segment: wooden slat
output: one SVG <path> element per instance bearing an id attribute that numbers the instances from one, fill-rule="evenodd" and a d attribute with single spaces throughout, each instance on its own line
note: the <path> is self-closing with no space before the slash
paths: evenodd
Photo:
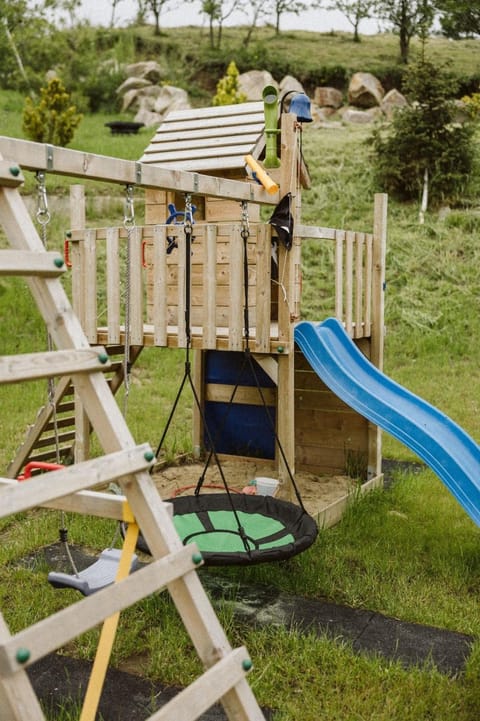
<path id="1" fill-rule="evenodd" d="M 263 402 L 260 391 L 265 401 L 268 406 L 274 406 L 276 399 L 276 389 L 268 387 L 263 387 L 259 390 L 256 386 L 237 386 L 234 398 L 234 403 L 262 406 Z M 223 384 L 206 384 L 205 389 L 205 400 L 210 401 L 228 403 L 231 399 L 236 386 Z"/>
<path id="2" fill-rule="evenodd" d="M 343 302 L 344 290 L 343 267 L 344 249 L 345 231 L 336 231 L 335 234 L 335 317 L 341 322 L 343 322 L 343 315 L 344 309 Z"/>
<path id="3" fill-rule="evenodd" d="M 215 149 L 215 156 L 219 152 L 226 154 L 233 152 L 240 152 L 240 147 L 245 146 L 245 154 L 249 152 L 258 138 L 259 133 L 251 132 L 247 134 L 244 132 L 236 134 L 235 132 L 228 133 L 226 128 L 223 128 L 223 135 L 219 135 L 217 131 L 212 131 L 210 137 L 203 136 L 192 139 L 189 132 L 187 137 L 181 133 L 164 135 L 160 135 L 155 143 L 155 151 L 171 155 L 173 160 L 177 152 L 180 159 L 187 157 L 195 157 L 189 154 L 195 151 L 202 151 L 202 157 L 212 155 L 212 149 Z"/>
<path id="4" fill-rule="evenodd" d="M 257 228 L 256 241 L 256 276 L 252 281 L 256 286 L 256 327 L 255 350 L 260 353 L 268 352 L 270 343 L 271 299 L 271 241 L 270 226 L 263 225 Z"/>
<path id="5" fill-rule="evenodd" d="M 246 155 L 251 151 L 253 145 L 249 142 L 244 142 L 242 137 L 242 141 L 239 140 L 236 144 L 212 144 L 215 150 L 213 151 L 211 146 L 205 143 L 199 144 L 199 147 L 189 148 L 187 144 L 183 144 L 181 149 L 176 148 L 168 149 L 161 145 L 155 146 L 155 154 L 156 162 L 161 163 L 172 163 L 186 161 L 193 161 L 202 162 L 211 158 L 213 153 L 216 160 L 227 157 Z"/>
<path id="6" fill-rule="evenodd" d="M 264 106 L 263 101 L 251 101 L 245 103 L 230 105 L 206 107 L 204 108 L 186 108 L 172 111 L 167 116 L 160 127 L 168 126 L 170 123 L 174 123 L 180 120 L 188 119 L 193 121 L 200 120 L 211 117 L 224 119 L 225 117 L 232 116 L 243 121 L 245 117 L 251 114 L 255 114 L 264 117 Z"/>
<path id="7" fill-rule="evenodd" d="M 372 289 L 373 267 L 373 236 L 370 234 L 366 234 L 365 275 L 365 293 L 364 316 L 364 333 L 365 337 L 371 337 L 372 302 Z"/>
<path id="8" fill-rule="evenodd" d="M 184 172 L 193 171 L 199 172 L 216 171 L 243 168 L 245 165 L 243 153 L 233 153 L 228 155 L 211 158 L 189 159 L 184 160 L 176 159 L 165 161 L 160 153 L 152 153 L 148 160 L 157 168 L 161 169 L 165 172 L 180 171 Z M 277 192 L 275 195 L 271 195 L 272 200 L 271 205 L 275 204 L 275 198 L 279 196 Z M 241 181 L 246 188 L 254 187 L 252 184 Z M 247 199 L 255 202 L 253 195 Z M 244 192 L 245 196 L 248 193 Z"/>
<path id="9" fill-rule="evenodd" d="M 230 273 L 229 306 L 230 313 L 229 322 L 229 350 L 241 350 L 243 347 L 243 313 L 244 303 L 243 280 L 243 242 L 240 233 L 240 225 L 236 225 L 233 230 L 232 236 L 230 242 Z"/>
<path id="10" fill-rule="evenodd" d="M 217 287 L 216 266 L 216 247 L 217 233 L 216 226 L 209 224 L 206 229 L 204 244 L 203 285 L 204 292 L 203 315 L 203 340 L 205 349 L 215 349 L 216 345 L 216 310 L 217 300 L 216 291 Z"/>
<path id="11" fill-rule="evenodd" d="M 52 500 L 96 485 L 105 484 L 119 477 L 128 475 L 149 468 L 152 461 L 147 459 L 151 453 L 151 448 L 147 443 L 136 447 L 124 450 L 36 476 L 29 480 L 6 486 L 0 489 L 0 513 L 2 517 L 45 504 Z"/>
<path id="12" fill-rule="evenodd" d="M 0 250 L 0 276 L 6 275 L 25 276 L 34 275 L 44 277 L 56 277 L 65 272 L 66 266 L 61 255 L 57 252 L 40 252 L 20 251 L 8 249 L 9 250 Z"/>
<path id="13" fill-rule="evenodd" d="M 129 309 L 130 323 L 130 327 L 129 332 L 131 345 L 142 345 L 143 341 L 143 281 L 142 254 L 141 245 L 142 241 L 140 228 L 134 227 L 130 234 L 130 266 L 127 270 L 130 287 Z"/>
<path id="14" fill-rule="evenodd" d="M 97 315 L 97 255 L 96 234 L 94 230 L 86 229 L 85 231 L 83 276 L 81 280 L 84 299 L 85 315 L 83 329 L 90 343 L 96 343 Z"/>
<path id="15" fill-rule="evenodd" d="M 108 344 L 118 344 L 120 340 L 120 274 L 119 241 L 119 232 L 117 227 L 107 228 L 106 239 L 106 272 L 107 306 Z"/>
<path id="16" fill-rule="evenodd" d="M 179 236 L 178 241 L 178 285 L 176 290 L 177 300 L 177 314 L 178 336 L 178 343 L 179 347 L 186 347 L 187 340 L 186 333 L 186 321 L 185 317 L 186 301 L 186 260 L 185 255 L 186 241 L 185 236 Z"/>
<path id="17" fill-rule="evenodd" d="M 153 316 L 155 345 L 164 346 L 167 344 L 167 299 L 166 295 L 167 277 L 167 255 L 166 251 L 167 243 L 166 239 L 167 235 L 166 226 L 154 225 L 153 248 L 153 267 L 152 272 L 153 294 Z"/>
<path id="18" fill-rule="evenodd" d="M 0 357 L 0 383 L 11 383 L 42 378 L 71 375 L 76 373 L 102 371 L 109 365 L 108 359 L 103 364 L 98 356 L 107 357 L 104 349 L 86 348 L 77 350 L 48 351 L 44 352 Z"/>
<path id="19" fill-rule="evenodd" d="M 364 275 L 363 271 L 364 265 L 365 234 L 356 232 L 355 235 L 355 332 L 354 336 L 357 338 L 363 336 L 363 329 L 364 309 L 363 304 L 364 284 Z"/>
<path id="20" fill-rule="evenodd" d="M 192 557 L 197 551 L 194 544 L 181 548 L 137 571 L 121 582 L 115 583 L 21 631 L 0 646 L 0 672 L 6 676 L 10 675 L 40 659 L 76 637 L 99 624 L 108 617 L 126 608 L 184 575 L 195 568 Z M 16 658 L 17 648 L 27 648 L 30 656 L 24 665 L 20 665 Z"/>
<path id="21" fill-rule="evenodd" d="M 187 687 L 180 692 L 159 710 L 149 717 L 148 721 L 168 721 L 172 719 L 182 719 L 182 721 L 193 721 L 197 719 L 231 689 L 246 677 L 246 672 L 242 664 L 247 663 L 250 668 L 250 659 L 245 648 L 241 647 L 232 651 Z M 248 719 L 254 719 L 249 714 Z M 261 718 L 256 714 L 256 718 Z"/>
<path id="22" fill-rule="evenodd" d="M 345 328 L 350 337 L 353 337 L 353 254 L 355 233 L 352 231 L 346 231 L 345 252 L 345 265 L 344 269 L 345 283 Z"/>
<path id="23" fill-rule="evenodd" d="M 14 161 L 25 169 L 34 171 L 41 170 L 79 178 L 105 181 L 111 183 L 130 184 L 146 188 L 162 189 L 242 200 L 250 200 L 271 206 L 279 202 L 279 194 L 270 195 L 261 186 L 234 180 L 218 178 L 180 170 L 173 172 L 166 168 L 105 156 L 91 154 L 66 148 L 49 146 L 49 155 L 45 144 L 0 136 L 0 152 L 4 157 Z"/>
<path id="24" fill-rule="evenodd" d="M 191 147 L 199 147 L 199 144 L 205 141 L 211 143 L 213 148 L 215 140 L 221 143 L 225 139 L 233 139 L 237 137 L 248 142 L 255 144 L 260 136 L 263 132 L 264 123 L 254 121 L 242 127 L 237 127 L 226 125 L 217 125 L 217 127 L 201 127 L 194 129 L 189 129 L 187 138 L 182 124 L 172 123 L 165 126 L 165 130 L 160 130 L 153 138 L 150 145 L 144 152 L 146 156 L 161 145 L 172 145 L 175 143 L 187 143 Z"/>

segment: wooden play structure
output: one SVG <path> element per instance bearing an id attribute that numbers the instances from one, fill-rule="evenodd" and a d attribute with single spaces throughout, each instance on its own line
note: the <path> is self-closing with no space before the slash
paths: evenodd
<path id="1" fill-rule="evenodd" d="M 56 350 L 0 359 L 0 382 L 15 383 L 42 377 L 57 377 L 54 399 L 41 409 L 0 484 L 2 517 L 41 505 L 123 520 L 141 531 L 154 557 L 148 567 L 128 577 L 133 540 L 127 534 L 116 583 L 13 636 L 0 616 L 0 708 L 6 709 L 5 721 L 43 721 L 43 715 L 25 671 L 28 665 L 95 625 L 105 622 L 107 639 L 97 654 L 98 665 L 106 668 L 115 630 L 115 616 L 124 608 L 164 587 L 171 594 L 206 673 L 149 719 L 194 719 L 219 700 L 230 720 L 264 719 L 244 676 L 252 665 L 244 648 L 232 650 L 194 570 L 203 561 L 194 544 L 183 547 L 165 503 L 161 499 L 149 472 L 155 456 L 149 446 L 136 444 L 113 395 L 125 379 L 126 360 L 132 365 L 144 347 L 190 348 L 194 351 L 194 383 L 205 415 L 195 411 L 192 443 L 197 456 L 207 447 L 203 418 L 216 422 L 218 409 L 231 398 L 238 355 L 251 352 L 261 372 L 261 391 L 274 417 L 281 455 L 272 433 L 265 432 L 256 388 L 249 381 L 239 387 L 232 401 L 234 427 L 241 425 L 237 411 L 253 419 L 249 432 L 238 446 L 223 435 L 218 437 L 222 458 L 251 458 L 272 465 L 287 489 L 289 474 L 298 469 L 320 474 L 345 472 L 349 452 L 366 460 L 362 491 L 381 482 L 381 450 L 379 430 L 336 398 L 311 369 L 294 342 L 294 328 L 301 315 L 301 243 L 307 238 L 332 249 L 335 314 L 361 349 L 379 368 L 383 358 L 383 304 L 386 222 L 386 196 L 375 196 L 372 233 L 303 225 L 301 219 L 301 187 L 308 187 L 308 170 L 301 153 L 301 126 L 291 113 L 281 114 L 277 145 L 281 167 L 267 171 L 272 182 L 268 190 L 245 173 L 245 155 L 261 162 L 265 152 L 263 103 L 179 112 L 166 119 L 138 163 L 0 137 L 0 218 L 11 249 L 0 251 L 0 274 L 25 276 Z M 125 221 L 120 227 L 91 228 L 86 220 L 84 187 L 72 185 L 67 260 L 45 249 L 19 193 L 23 171 L 66 175 L 86 181 L 104 181 L 126 187 Z M 73 465 L 19 484 L 15 480 L 27 462 L 53 460 L 53 416 L 63 461 Z M 291 248 L 282 243 L 270 223 L 262 220 L 288 194 L 294 223 Z M 93 721 L 103 673 L 94 671 L 93 689 L 89 689 L 80 721 Z M 137 225 L 131 205 L 133 193 L 145 192 L 145 223 Z M 89 434 L 95 430 L 104 454 L 90 460 Z M 60 281 L 68 263 L 72 277 L 72 299 L 68 298 Z M 185 224 L 190 222 L 194 205 L 191 254 L 185 257 Z M 97 491 L 116 479 L 124 495 L 120 497 Z M 320 521 L 335 523 L 344 506 L 340 505 Z M 119 292 L 125 277 L 129 308 Z"/>
<path id="2" fill-rule="evenodd" d="M 262 371 L 262 388 L 290 469 L 317 474 L 343 474 L 351 457 L 362 467 L 363 490 L 381 482 L 381 441 L 378 429 L 337 399 L 316 376 L 294 344 L 294 326 L 300 318 L 302 285 L 302 244 L 307 237 L 334 256 L 331 271 L 334 312 L 366 356 L 380 369 L 383 361 L 383 296 L 386 229 L 386 195 L 375 196 L 372 233 L 301 224 L 301 189 L 309 185 L 308 169 L 301 152 L 301 131 L 292 114 L 282 113 L 278 145 L 281 168 L 267 171 L 280 187 L 274 195 L 266 192 L 245 173 L 245 155 L 262 160 L 265 150 L 263 102 L 172 113 L 158 130 L 140 161 L 131 165 L 131 187 L 145 188 L 145 221 L 141 227 L 87 228 L 83 186 L 72 186 L 69 256 L 72 267 L 73 306 L 90 343 L 104 345 L 112 360 L 112 389 L 118 388 L 122 383 L 125 330 L 119 289 L 124 273 L 120 252 L 131 235 L 129 267 L 130 308 L 128 333 L 131 363 L 145 347 L 185 347 L 185 271 L 183 213 L 187 194 L 195 207 L 191 264 L 191 347 L 195 350 L 194 371 L 196 388 L 208 418 L 215 423 L 232 394 L 236 366 L 245 346 L 245 324 L 242 234 L 247 227 L 249 347 Z M 219 438 L 219 451 L 228 458 L 254 458 L 274 466 L 275 472 L 288 485 L 288 475 L 271 433 L 266 433 L 257 389 L 248 384 L 238 388 L 233 402 L 240 413 L 248 414 L 252 444 L 247 436 L 233 443 L 227 438 Z M 72 399 L 73 388 L 67 379 L 57 387 L 57 403 L 67 411 L 75 406 L 75 413 L 65 414 L 62 429 L 65 453 L 77 461 L 87 458 L 90 423 Z M 30 460 L 53 460 L 50 407 L 41 410 L 7 473 L 14 478 Z M 261 206 L 271 209 L 290 192 L 295 225 L 291 250 L 276 241 L 270 223 L 261 221 Z M 72 154 L 56 149 L 51 171 L 103 179 L 116 173 L 104 171 L 94 157 L 76 160 L 77 168 L 70 169 Z M 43 149 L 32 151 L 28 143 L 15 143 L 15 152 L 22 166 L 34 170 L 44 167 Z M 205 449 L 205 431 L 200 414 L 194 409 L 193 446 L 197 456 Z M 339 519 L 344 502 L 320 521 L 329 524 Z M 106 275 L 106 289 L 101 291 L 99 277 Z M 228 191 L 231 182 L 237 190 L 232 198 Z M 234 412 L 231 422 L 234 428 L 240 426 Z M 272 239 L 277 259 L 272 262 Z"/>

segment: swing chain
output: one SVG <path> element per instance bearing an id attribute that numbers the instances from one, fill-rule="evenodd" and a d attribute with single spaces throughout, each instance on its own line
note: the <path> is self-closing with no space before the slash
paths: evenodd
<path id="1" fill-rule="evenodd" d="M 125 290 L 125 329 L 124 374 L 124 406 L 123 413 L 125 418 L 127 413 L 128 399 L 130 388 L 130 290 L 131 240 L 132 234 L 135 227 L 135 211 L 134 206 L 133 185 L 129 184 L 125 186 L 124 227 L 127 233 L 126 255 Z"/>
<path id="2" fill-rule="evenodd" d="M 242 212 L 241 213 L 241 236 L 243 240 L 247 240 L 250 234 L 249 224 L 248 203 L 245 199 L 241 203 Z"/>
<path id="3" fill-rule="evenodd" d="M 50 221 L 51 217 L 49 210 L 45 180 L 45 173 L 41 171 L 36 172 L 37 190 L 37 205 L 36 218 L 42 230 L 41 237 L 42 242 L 45 248 L 46 246 L 46 227 Z"/>
<path id="4" fill-rule="evenodd" d="M 125 190 L 125 195 L 124 218 L 124 227 L 127 231 L 135 227 L 135 217 L 134 206 L 133 189 L 133 185 L 127 184 Z"/>
<path id="5" fill-rule="evenodd" d="M 192 199 L 191 194 L 187 193 L 185 196 L 185 201 L 184 224 L 184 234 L 192 236 L 193 228 L 193 220 Z"/>

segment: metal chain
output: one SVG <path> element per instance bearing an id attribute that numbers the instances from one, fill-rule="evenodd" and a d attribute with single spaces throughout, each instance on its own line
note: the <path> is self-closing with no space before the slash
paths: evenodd
<path id="1" fill-rule="evenodd" d="M 241 221 L 242 225 L 241 234 L 242 238 L 248 238 L 250 234 L 249 223 L 248 202 L 244 200 L 241 203 L 242 212 L 241 213 Z"/>
<path id="2" fill-rule="evenodd" d="M 124 357 L 124 407 L 123 411 L 124 417 L 126 417 L 128 404 L 128 399 L 130 388 L 130 306 L 131 300 L 130 296 L 131 286 L 130 278 L 131 268 L 131 244 L 132 236 L 135 226 L 135 215 L 133 193 L 133 185 L 127 185 L 125 191 L 125 204 L 123 225 L 127 233 L 125 281 L 125 306 Z"/>
<path id="3" fill-rule="evenodd" d="M 51 219 L 51 215 L 49 210 L 45 179 L 45 173 L 39 171 L 36 173 L 37 189 L 37 205 L 36 218 L 41 230 L 41 240 L 45 249 L 47 249 L 48 233 L 47 227 Z M 57 410 L 55 402 L 55 383 L 53 378 L 48 378 L 48 403 L 51 408 L 55 443 L 55 456 L 57 465 L 61 465 Z M 67 557 L 74 573 L 78 577 L 79 573 L 70 549 L 68 538 L 68 531 L 65 520 L 65 512 L 61 510 L 61 527 L 59 530 L 60 541 L 65 551 Z M 48 351 L 53 350 L 53 345 L 50 333 L 47 332 L 47 343 Z"/>

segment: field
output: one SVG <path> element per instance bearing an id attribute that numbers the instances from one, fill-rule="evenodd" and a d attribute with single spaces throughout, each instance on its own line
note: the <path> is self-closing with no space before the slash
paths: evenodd
<path id="1" fill-rule="evenodd" d="M 338 527 L 321 531 L 314 548 L 286 563 L 222 572 L 234 583 L 259 583 L 310 598 L 376 611 L 399 619 L 472 634 L 476 639 L 464 673 L 452 679 L 430 665 L 406 669 L 383 658 L 356 654 L 348 644 L 276 627 L 261 628 L 235 623 L 227 602 L 218 606 L 219 615 L 233 644 L 245 643 L 256 665 L 249 679 L 261 704 L 277 709 L 274 721 L 298 721 L 300 704 L 302 721 L 400 721 L 474 721 L 480 716 L 480 661 L 478 600 L 480 588 L 479 532 L 431 471 L 398 470 L 389 491 L 373 493 L 353 504 Z M 390 202 L 387 263 L 386 323 L 387 330 L 385 370 L 389 375 L 448 414 L 480 441 L 480 367 L 480 282 L 479 278 L 480 184 L 478 173 L 461 202 L 429 211 L 424 225 L 418 224 L 418 205 Z M 367 230 L 371 227 L 374 186 L 368 152 L 368 129 L 305 129 L 304 151 L 313 180 L 313 188 L 303 196 L 303 222 Z M 58 517 L 54 512 L 40 511 L 0 521 L 0 603 L 11 630 L 18 630 L 75 598 L 54 592 L 45 581 L 44 567 L 24 568 L 18 559 L 56 540 Z M 155 596 L 124 613 L 112 663 L 169 685 L 187 685 L 198 672 L 198 663 L 169 599 Z M 136 366 L 127 415 L 134 437 L 155 447 L 172 403 L 182 371 L 182 356 L 174 351 L 145 351 Z M 5 354 L 44 348 L 45 333 L 22 282 L 0 281 L 0 346 Z M 45 384 L 33 384 L 27 396 L 21 388 L 1 388 L 2 432 L 0 439 L 0 467 L 5 467 L 45 398 Z M 150 138 L 147 130 L 128 138 L 112 138 L 103 124 L 108 116 L 85 117 L 72 148 L 137 159 Z M 319 321 L 331 312 L 331 300 L 314 247 L 305 244 L 303 317 Z M 123 199 L 118 189 L 89 187 L 89 224 L 122 223 Z M 111 542 L 112 524 L 73 517 L 68 520 L 72 539 L 96 553 Z M 66 196 L 67 181 L 47 177 L 47 190 L 55 211 L 48 229 L 50 247 L 62 247 L 68 216 L 62 211 L 60 199 Z M 3 133 L 19 136 L 21 99 L 15 93 L 0 94 L 0 113 Z M 189 452 L 191 404 L 186 398 L 168 446 L 170 454 Z M 93 631 L 71 644 L 63 653 L 80 658 L 92 658 L 97 634 Z M 384 457 L 403 461 L 418 460 L 406 448 L 385 435 Z M 25 190 L 35 210 L 35 179 L 29 176 Z M 93 200 L 99 194 L 105 199 L 101 206 Z M 202 574 L 221 573 L 203 569 Z"/>

